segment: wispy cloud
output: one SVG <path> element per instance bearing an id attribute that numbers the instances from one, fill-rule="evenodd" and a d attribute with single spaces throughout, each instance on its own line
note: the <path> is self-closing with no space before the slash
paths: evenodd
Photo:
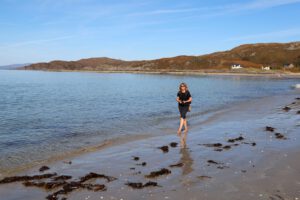
<path id="1" fill-rule="evenodd" d="M 220 13 L 228 13 L 246 11 L 260 10 L 287 5 L 291 4 L 300 3 L 300 0 L 256 0 L 254 1 L 248 2 L 240 4 L 237 4 L 225 5 L 220 8 L 223 11 Z"/>
<path id="2" fill-rule="evenodd" d="M 205 9 L 203 8 L 182 8 L 178 9 L 166 9 L 154 10 L 142 12 L 130 13 L 129 16 L 138 16 L 145 15 L 143 16 L 150 15 L 159 15 L 168 14 L 185 13 L 189 13 L 198 11 L 203 10 Z"/>
<path id="3" fill-rule="evenodd" d="M 252 1 L 249 1 L 244 3 L 234 4 L 228 4 L 216 6 L 206 7 L 193 7 L 168 9 L 150 10 L 151 11 L 138 12 L 129 14 L 129 16 L 137 16 L 158 15 L 174 14 L 183 13 L 193 13 L 206 17 L 211 16 L 215 16 L 244 11 L 249 11 L 266 9 L 276 7 L 287 5 L 291 4 L 300 3 L 300 0 L 256 0 Z"/>
<path id="4" fill-rule="evenodd" d="M 280 38 L 295 36 L 300 36 L 300 28 L 296 28 L 292 29 L 283 30 L 279 31 L 271 32 L 256 34 L 241 36 L 234 37 L 224 40 L 227 41 L 233 41 L 244 42 L 256 40 L 263 40 L 270 39 L 274 40 Z"/>
<path id="5" fill-rule="evenodd" d="M 258 9 L 262 9 L 274 7 L 286 5 L 290 4 L 299 3 L 300 1 L 300 0 L 257 0 L 252 2 L 251 2 L 240 5 L 239 10 L 247 10 Z"/>
<path id="6" fill-rule="evenodd" d="M 43 44 L 55 41 L 57 41 L 69 39 L 74 37 L 74 35 L 66 35 L 68 36 L 55 37 L 53 38 L 41 39 L 26 41 L 19 42 L 15 43 L 7 44 L 0 45 L 0 48 L 17 47 L 30 45 L 35 44 Z"/>

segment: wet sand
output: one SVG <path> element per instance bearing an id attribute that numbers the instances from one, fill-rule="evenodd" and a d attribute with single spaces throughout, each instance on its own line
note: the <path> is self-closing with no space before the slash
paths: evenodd
<path id="1" fill-rule="evenodd" d="M 275 199 L 300 199 L 300 163 L 299 159 L 300 147 L 300 116 L 298 112 L 300 108 L 300 93 L 288 95 L 262 98 L 234 105 L 228 105 L 228 107 L 201 124 L 192 124 L 187 135 L 182 134 L 181 139 L 177 135 L 175 126 L 173 135 L 169 135 L 144 139 L 105 148 L 99 151 L 91 152 L 69 159 L 50 163 L 40 171 L 41 166 L 16 174 L 15 179 L 5 179 L 5 175 L 0 175 L 0 197 L 7 200 L 24 199 L 53 199 L 149 199 Z M 43 178 L 31 176 L 52 173 L 51 177 Z M 53 189 L 53 183 L 62 184 Z M 58 191 L 57 195 L 48 196 Z M 29 175 L 29 177 L 19 177 L 24 175 Z M 46 184 L 48 189 L 44 189 Z"/>

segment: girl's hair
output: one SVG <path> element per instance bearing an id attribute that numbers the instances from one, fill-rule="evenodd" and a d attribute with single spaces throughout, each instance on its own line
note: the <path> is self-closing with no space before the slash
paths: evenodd
<path id="1" fill-rule="evenodd" d="M 185 86 L 186 90 L 187 91 L 188 91 L 188 87 L 186 83 L 182 82 L 179 86 L 179 92 L 181 92 L 181 86 Z"/>

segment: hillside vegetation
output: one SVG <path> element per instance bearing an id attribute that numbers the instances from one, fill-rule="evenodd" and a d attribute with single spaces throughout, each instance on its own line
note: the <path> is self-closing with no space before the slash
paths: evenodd
<path id="1" fill-rule="evenodd" d="M 300 42 L 293 42 L 291 43 L 270 43 L 248 44 L 239 46 L 228 51 L 218 52 L 210 54 L 198 56 L 180 56 L 168 58 L 164 58 L 153 60 L 127 61 L 108 58 L 104 57 L 96 58 L 83 59 L 76 61 L 54 61 L 47 63 L 37 63 L 21 68 L 28 70 L 75 70 L 98 71 L 174 71 L 197 70 L 221 70 L 223 71 L 230 70 L 232 64 L 240 64 L 245 69 L 261 69 L 262 66 L 269 66 L 273 69 L 283 69 L 285 64 L 294 64 L 293 68 L 285 70 L 300 72 Z"/>

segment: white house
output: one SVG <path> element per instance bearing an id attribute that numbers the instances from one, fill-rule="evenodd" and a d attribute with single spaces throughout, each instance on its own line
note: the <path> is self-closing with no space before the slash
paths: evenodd
<path id="1" fill-rule="evenodd" d="M 269 66 L 262 66 L 262 70 L 270 70 L 272 68 Z"/>
<path id="2" fill-rule="evenodd" d="M 286 69 L 290 69 L 294 68 L 294 64 L 290 63 L 291 64 L 284 64 L 284 68 Z"/>
<path id="3" fill-rule="evenodd" d="M 244 68 L 239 64 L 233 64 L 231 67 L 231 69 L 239 69 Z"/>

